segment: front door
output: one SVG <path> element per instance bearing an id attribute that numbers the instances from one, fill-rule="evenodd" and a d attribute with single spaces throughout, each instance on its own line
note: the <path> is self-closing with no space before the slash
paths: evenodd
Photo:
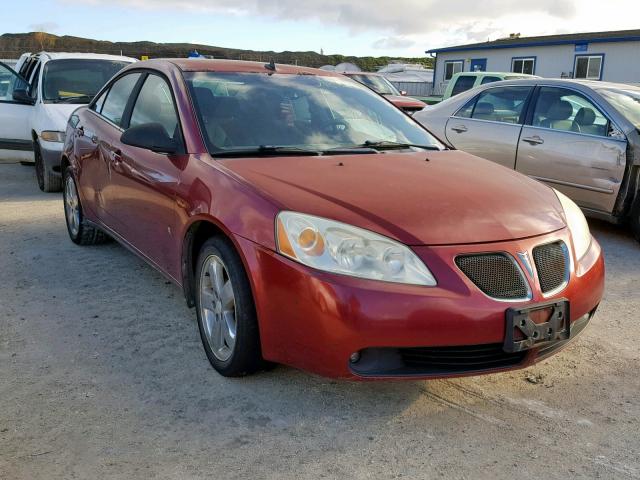
<path id="1" fill-rule="evenodd" d="M 470 65 L 470 71 L 473 72 L 479 71 L 483 71 L 483 72 L 487 70 L 487 60 L 488 59 L 485 58 L 481 59 L 472 59 Z"/>
<path id="2" fill-rule="evenodd" d="M 503 165 L 509 168 L 515 168 L 516 151 L 522 127 L 524 107 L 532 90 L 530 86 L 518 87 L 489 87 L 466 104 L 448 120 L 445 133 L 449 142 L 456 148 Z"/>
<path id="3" fill-rule="evenodd" d="M 29 87 L 28 83 L 7 65 L 0 63 L 0 160 L 10 161 L 33 160 L 33 147 L 29 122 L 34 107 L 31 103 L 19 98 L 14 98 L 14 92 L 23 93 L 27 98 Z"/>
<path id="4" fill-rule="evenodd" d="M 564 193 L 582 207 L 608 213 L 613 211 L 625 171 L 627 142 L 620 133 L 611 134 L 616 130 L 601 109 L 581 93 L 571 89 L 555 87 L 541 87 L 537 99 L 530 125 L 525 125 L 520 140 L 517 159 L 517 170 L 544 182 Z"/>

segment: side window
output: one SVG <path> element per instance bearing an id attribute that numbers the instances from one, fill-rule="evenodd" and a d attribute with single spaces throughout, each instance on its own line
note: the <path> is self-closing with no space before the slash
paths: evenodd
<path id="1" fill-rule="evenodd" d="M 151 123 L 157 123 L 162 125 L 169 137 L 174 138 L 179 134 L 177 113 L 173 100 L 170 86 L 160 77 L 156 75 L 150 74 L 146 79 L 137 99 L 133 109 L 129 125 L 129 127 Z"/>
<path id="2" fill-rule="evenodd" d="M 12 70 L 10 68 L 0 65 L 0 101 L 14 103 L 13 96 L 13 91 L 20 89 L 25 89 L 28 87 L 27 83 Z"/>
<path id="3" fill-rule="evenodd" d="M 31 98 L 35 99 L 37 98 L 37 94 L 39 83 L 40 73 L 41 67 L 39 64 L 33 76 L 30 87 L 29 88 L 29 92 L 28 92 Z"/>
<path id="4" fill-rule="evenodd" d="M 482 85 L 495 82 L 503 80 L 499 77 L 493 76 L 486 76 L 482 79 L 481 84 Z"/>
<path id="5" fill-rule="evenodd" d="M 451 96 L 454 96 L 458 94 L 473 88 L 476 78 L 475 76 L 467 76 L 463 75 L 458 77 L 454 86 L 452 90 Z"/>
<path id="6" fill-rule="evenodd" d="M 98 113 L 101 113 L 105 100 L 108 94 L 109 90 L 108 89 L 103 92 L 91 106 L 90 109 Z"/>
<path id="7" fill-rule="evenodd" d="M 551 87 L 541 87 L 533 116 L 532 125 L 557 130 L 601 136 L 607 136 L 609 123 L 603 113 L 589 100 L 580 93 L 568 89 Z"/>
<path id="8" fill-rule="evenodd" d="M 471 118 L 476 101 L 478 97 L 476 96 L 469 101 L 460 109 L 454 114 L 454 116 L 464 118 Z"/>
<path id="9" fill-rule="evenodd" d="M 122 126 L 122 122 L 125 109 L 130 96 L 136 84 L 140 77 L 141 73 L 134 73 L 123 76 L 113 83 L 108 93 L 101 110 L 101 114 L 118 126 Z"/>
<path id="10" fill-rule="evenodd" d="M 491 88 L 481 93 L 477 98 L 471 117 L 475 119 L 486 120 L 514 124 L 520 123 L 520 118 L 527 99 L 531 91 L 531 87 L 498 87 Z"/>

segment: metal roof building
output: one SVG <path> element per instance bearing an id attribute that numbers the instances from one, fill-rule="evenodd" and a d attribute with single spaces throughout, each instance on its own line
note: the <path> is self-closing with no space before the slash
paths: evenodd
<path id="1" fill-rule="evenodd" d="M 513 34 L 507 38 L 486 42 L 428 50 L 426 53 L 436 57 L 434 79 L 434 85 L 442 87 L 456 72 L 477 70 L 528 73 L 550 78 L 580 78 L 625 83 L 640 83 L 640 30 L 598 32 L 529 37 L 522 37 L 518 34 Z"/>

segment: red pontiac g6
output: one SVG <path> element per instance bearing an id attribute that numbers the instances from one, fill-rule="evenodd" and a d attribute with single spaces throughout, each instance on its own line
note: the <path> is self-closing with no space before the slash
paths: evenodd
<path id="1" fill-rule="evenodd" d="M 79 108 L 70 118 L 63 158 L 65 215 L 70 238 L 79 245 L 95 244 L 112 236 L 182 287 L 189 306 L 195 306 L 203 345 L 212 366 L 224 376 L 249 374 L 271 361 L 286 364 L 328 376 L 355 378 L 422 378 L 477 374 L 523 367 L 553 354 L 586 327 L 599 304 L 603 290 L 604 265 L 600 247 L 592 237 L 582 213 L 570 199 L 544 185 L 494 163 L 448 149 L 421 126 L 367 88 L 334 73 L 282 65 L 208 60 L 156 60 L 130 65 L 109 82 L 88 106 Z"/>

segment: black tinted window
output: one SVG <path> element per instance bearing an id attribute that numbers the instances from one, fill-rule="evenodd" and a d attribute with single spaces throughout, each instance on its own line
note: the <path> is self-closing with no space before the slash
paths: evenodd
<path id="1" fill-rule="evenodd" d="M 170 87 L 164 80 L 156 75 L 149 75 L 146 80 L 140 92 L 133 109 L 129 126 L 134 126 L 152 123 L 158 123 L 162 125 L 169 137 L 173 138 L 178 132 L 178 120 L 174 104 Z"/>
<path id="2" fill-rule="evenodd" d="M 495 82 L 503 80 L 499 77 L 493 76 L 487 76 L 482 79 L 481 84 L 482 85 Z"/>
<path id="3" fill-rule="evenodd" d="M 125 108 L 135 85 L 140 77 L 140 73 L 134 73 L 122 77 L 115 82 L 111 87 L 108 93 L 101 110 L 102 115 L 117 125 L 121 127 Z"/>
<path id="4" fill-rule="evenodd" d="M 459 76 L 452 90 L 451 96 L 454 96 L 458 94 L 468 90 L 472 88 L 475 82 L 476 78 L 475 76 Z"/>

